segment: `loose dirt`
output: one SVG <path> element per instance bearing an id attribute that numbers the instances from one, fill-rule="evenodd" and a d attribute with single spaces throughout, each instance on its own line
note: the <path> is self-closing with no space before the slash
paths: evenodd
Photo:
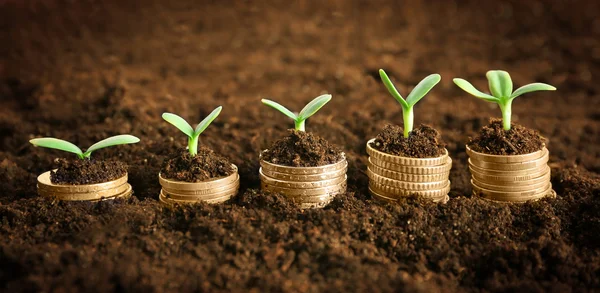
<path id="1" fill-rule="evenodd" d="M 516 123 L 511 123 L 511 129 L 507 131 L 503 129 L 502 119 L 491 119 L 490 124 L 483 127 L 477 136 L 469 141 L 469 147 L 476 152 L 498 155 L 516 155 L 532 153 L 543 149 L 545 139 L 541 137 L 538 131 L 530 129 Z"/>
<path id="2" fill-rule="evenodd" d="M 161 171 L 163 178 L 189 182 L 199 182 L 214 178 L 231 175 L 234 171 L 231 163 L 225 158 L 217 154 L 212 150 L 203 146 L 198 146 L 198 153 L 192 157 L 187 149 L 177 151 L 164 161 Z"/>
<path id="3" fill-rule="evenodd" d="M 51 182 L 55 184 L 71 184 L 76 185 L 100 183 L 115 180 L 125 175 L 127 171 L 127 165 L 119 161 L 87 159 L 79 160 L 75 160 L 57 159 L 55 162 L 55 167 L 57 170 L 50 173 Z"/>
<path id="4" fill-rule="evenodd" d="M 274 142 L 269 148 L 262 152 L 262 159 L 275 164 L 297 167 L 311 167 L 327 165 L 336 163 L 343 159 L 343 155 L 341 151 L 323 138 L 308 132 L 298 131 L 290 129 L 288 135 Z"/>
<path id="5" fill-rule="evenodd" d="M 404 138 L 403 128 L 395 125 L 386 125 L 380 133 L 376 136 L 375 141 L 370 144 L 374 149 L 390 154 L 400 156 L 418 158 L 429 158 L 438 157 L 444 154 L 445 144 L 438 131 L 426 125 L 421 125 L 410 132 L 408 138 Z"/>

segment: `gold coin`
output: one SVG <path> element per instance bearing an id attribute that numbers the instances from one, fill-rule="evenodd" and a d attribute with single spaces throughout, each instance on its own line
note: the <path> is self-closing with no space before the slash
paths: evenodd
<path id="1" fill-rule="evenodd" d="M 376 199 L 381 200 L 387 202 L 395 202 L 399 200 L 399 196 L 392 197 L 384 195 L 381 193 L 369 187 L 369 191 L 372 196 Z M 427 198 L 434 202 L 445 203 L 449 200 L 449 197 L 446 192 L 446 194 L 442 195 L 438 197 L 433 197 Z"/>
<path id="2" fill-rule="evenodd" d="M 328 205 L 331 201 L 331 200 L 326 202 L 312 203 L 300 203 L 300 208 L 303 209 L 311 209 L 322 208 Z"/>
<path id="3" fill-rule="evenodd" d="M 83 201 L 100 200 L 98 199 L 113 197 L 122 193 L 126 191 L 131 186 L 126 183 L 120 186 L 110 189 L 96 191 L 92 192 L 70 193 L 57 192 L 46 189 L 38 185 L 38 195 L 45 197 L 50 197 L 55 198 L 60 200 L 71 201 Z"/>
<path id="4" fill-rule="evenodd" d="M 203 190 L 215 188 L 225 185 L 231 184 L 237 180 L 239 180 L 238 169 L 236 165 L 232 164 L 232 167 L 234 171 L 233 173 L 227 176 L 223 177 L 215 178 L 200 182 L 189 182 L 172 180 L 165 178 L 159 173 L 159 182 L 162 187 L 171 190 Z"/>
<path id="5" fill-rule="evenodd" d="M 521 192 L 543 187 L 547 185 L 550 180 L 549 176 L 544 180 L 537 182 L 533 184 L 523 185 L 513 185 L 512 183 L 496 185 L 483 182 L 479 181 L 476 179 L 471 179 L 471 183 L 483 188 L 496 191 L 509 192 Z"/>
<path id="6" fill-rule="evenodd" d="M 269 185 L 261 181 L 261 188 L 266 191 L 274 192 L 283 194 L 289 197 L 310 197 L 326 195 L 332 195 L 345 192 L 347 186 L 345 181 L 336 185 L 326 187 L 306 189 L 298 189 L 278 187 Z"/>
<path id="7" fill-rule="evenodd" d="M 373 169 L 372 166 L 377 166 L 381 168 L 396 172 L 417 175 L 430 175 L 444 173 L 449 172 L 452 166 L 452 161 L 450 157 L 447 158 L 447 162 L 443 165 L 437 166 L 405 166 L 394 164 L 388 162 L 380 161 L 374 158 L 369 157 L 369 168 Z"/>
<path id="8" fill-rule="evenodd" d="M 417 175 L 392 171 L 375 165 L 369 164 L 371 165 L 367 168 L 368 172 L 372 172 L 376 174 L 387 178 L 401 181 L 416 182 L 432 182 L 436 181 L 447 180 L 449 176 L 449 171 L 447 172 L 429 175 Z"/>
<path id="9" fill-rule="evenodd" d="M 339 177 L 331 179 L 318 181 L 308 182 L 300 182 L 279 180 L 266 176 L 259 171 L 259 175 L 261 180 L 264 184 L 276 187 L 279 187 L 295 189 L 306 189 L 326 187 L 330 186 L 337 185 L 342 182 L 346 181 L 347 176 L 345 174 Z"/>
<path id="10" fill-rule="evenodd" d="M 315 204 L 316 203 L 331 202 L 337 193 L 335 194 L 329 194 L 314 196 L 299 197 L 295 197 L 289 198 L 293 201 L 300 204 L 307 203 Z"/>
<path id="11" fill-rule="evenodd" d="M 114 188 L 122 185 L 126 183 L 128 179 L 127 173 L 123 176 L 117 179 L 110 181 L 101 183 L 80 185 L 56 184 L 52 183 L 50 177 L 51 170 L 44 173 L 38 176 L 38 187 L 46 190 L 50 190 L 54 192 L 67 193 L 85 193 L 92 192 Z"/>
<path id="12" fill-rule="evenodd" d="M 531 169 L 524 170 L 510 171 L 501 171 L 490 169 L 485 169 L 481 168 L 471 165 L 469 165 L 469 169 L 481 174 L 491 175 L 496 176 L 522 176 L 538 172 L 542 172 L 542 171 L 547 169 L 548 165 L 544 165 Z"/>
<path id="13" fill-rule="evenodd" d="M 531 169 L 546 165 L 549 159 L 549 152 L 545 149 L 545 151 L 543 156 L 537 159 L 525 162 L 515 163 L 492 163 L 483 161 L 479 161 L 469 157 L 468 161 L 470 165 L 475 166 L 479 168 L 486 169 L 501 171 L 515 171 Z"/>
<path id="14" fill-rule="evenodd" d="M 546 173 L 550 173 L 550 168 L 546 166 L 546 168 L 535 172 L 530 173 L 526 175 L 516 176 L 506 176 L 490 175 L 483 173 L 477 171 L 470 168 L 469 169 L 473 178 L 478 179 L 476 180 L 485 182 L 489 184 L 498 185 L 506 184 L 506 182 L 513 182 L 528 181 L 532 180 L 537 179 L 542 176 L 546 175 Z"/>
<path id="15" fill-rule="evenodd" d="M 387 178 L 374 173 L 368 169 L 367 172 L 369 179 L 375 183 L 392 187 L 408 190 L 434 190 L 439 189 L 445 187 L 448 183 L 448 177 L 440 181 L 428 182 L 413 182 L 401 181 Z"/>
<path id="16" fill-rule="evenodd" d="M 266 161 L 261 159 L 260 162 L 260 166 L 265 170 L 281 173 L 293 175 L 310 175 L 328 173 L 334 172 L 343 169 L 347 168 L 347 162 L 344 155 L 343 159 L 336 163 L 322 166 L 312 167 L 294 167 L 275 164 Z"/>
<path id="17" fill-rule="evenodd" d="M 480 182 L 485 182 L 486 184 L 495 185 L 507 185 L 518 187 L 524 186 L 535 185 L 540 183 L 549 181 L 551 177 L 551 174 L 548 170 L 548 172 L 544 174 L 539 177 L 533 179 L 520 181 L 501 181 L 503 182 L 496 181 L 488 182 L 482 179 L 478 176 L 472 176 L 472 179 L 477 181 Z"/>
<path id="18" fill-rule="evenodd" d="M 217 192 L 202 194 L 184 194 L 178 193 L 174 191 L 167 190 L 163 188 L 162 193 L 165 197 L 177 200 L 205 200 L 203 201 L 211 200 L 222 197 L 226 195 L 232 196 L 236 194 L 239 188 L 239 181 L 238 183 L 228 186 L 228 189 L 222 190 Z"/>
<path id="19" fill-rule="evenodd" d="M 406 157 L 388 154 L 375 149 L 370 146 L 376 139 L 372 139 L 367 142 L 366 149 L 368 155 L 377 160 L 405 166 L 436 166 L 445 164 L 447 161 L 448 151 L 444 148 L 445 154 L 441 156 L 433 158 L 416 158 Z"/>
<path id="20" fill-rule="evenodd" d="M 550 194 L 552 190 L 552 185 L 553 184 L 549 183 L 542 188 L 537 189 L 525 192 L 501 192 L 493 191 L 483 188 L 477 186 L 472 184 L 473 190 L 473 194 L 481 197 L 487 199 L 503 202 L 521 202 L 538 199 Z"/>
<path id="21" fill-rule="evenodd" d="M 217 193 L 222 192 L 226 190 L 229 190 L 239 185 L 240 179 L 238 175 L 235 181 L 221 186 L 216 186 L 212 188 L 208 189 L 194 190 L 176 190 L 165 187 L 162 187 L 162 189 L 170 194 L 172 193 L 184 196 L 200 196 L 204 195 Z"/>
<path id="22" fill-rule="evenodd" d="M 228 200 L 232 197 L 231 195 L 227 195 L 220 198 L 217 198 L 209 200 L 202 200 L 198 199 L 190 200 L 178 200 L 166 197 L 162 192 L 159 196 L 159 201 L 164 204 L 168 205 L 181 204 L 193 204 L 201 202 L 204 202 L 210 204 L 216 204 L 224 202 Z"/>
<path id="23" fill-rule="evenodd" d="M 126 184 L 128 187 L 128 189 L 122 193 L 117 195 L 113 197 L 102 198 L 98 200 L 92 200 L 93 202 L 100 201 L 112 200 L 121 198 L 126 199 L 124 198 L 129 198 L 133 193 L 132 188 L 130 184 Z"/>
<path id="24" fill-rule="evenodd" d="M 541 158 L 544 154 L 544 152 L 548 152 L 544 146 L 542 150 L 527 154 L 519 155 L 493 155 L 476 152 L 470 149 L 468 145 L 466 147 L 466 151 L 469 157 L 475 160 L 493 163 L 519 163 L 526 162 L 534 160 Z"/>
<path id="25" fill-rule="evenodd" d="M 284 181 L 305 182 L 310 182 L 326 180 L 337 178 L 341 177 L 345 175 L 347 171 L 347 164 L 346 168 L 340 169 L 341 170 L 326 173 L 306 175 L 295 175 L 283 173 L 275 172 L 265 169 L 259 167 L 259 172 L 268 177 Z"/>
<path id="26" fill-rule="evenodd" d="M 448 180 L 445 186 L 439 189 L 435 190 L 410 190 L 392 187 L 380 184 L 370 181 L 369 184 L 369 188 L 380 195 L 391 198 L 406 197 L 404 196 L 417 195 L 427 198 L 439 198 L 443 196 L 447 195 L 450 190 L 450 181 Z"/>

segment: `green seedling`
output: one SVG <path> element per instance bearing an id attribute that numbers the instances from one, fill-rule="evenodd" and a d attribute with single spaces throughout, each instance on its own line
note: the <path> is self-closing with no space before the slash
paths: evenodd
<path id="1" fill-rule="evenodd" d="M 489 88 L 492 95 L 484 93 L 476 89 L 472 84 L 465 80 L 460 78 L 454 78 L 453 80 L 456 85 L 468 93 L 478 98 L 498 104 L 502 113 L 503 127 L 504 130 L 511 130 L 512 103 L 515 98 L 526 93 L 537 91 L 550 90 L 556 90 L 556 88 L 550 85 L 543 83 L 534 83 L 523 86 L 513 92 L 513 84 L 510 76 L 506 71 L 496 70 L 492 70 L 485 73 L 489 84 Z"/>
<path id="2" fill-rule="evenodd" d="M 409 94 L 405 100 L 396 89 L 383 69 L 379 69 L 379 74 L 384 84 L 390 93 L 400 104 L 402 108 L 404 127 L 404 137 L 408 139 L 409 133 L 413 130 L 414 118 L 413 106 L 419 101 L 441 80 L 441 76 L 438 74 L 432 74 L 426 77 L 420 82 L 417 85 Z"/>
<path id="3" fill-rule="evenodd" d="M 305 122 L 308 118 L 312 116 L 327 103 L 331 100 L 332 96 L 329 94 L 324 94 L 314 99 L 310 102 L 301 110 L 299 114 L 295 114 L 283 106 L 276 102 L 266 99 L 261 99 L 262 103 L 275 109 L 279 111 L 285 115 L 293 120 L 295 124 L 295 130 L 305 131 Z"/>
<path id="4" fill-rule="evenodd" d="M 163 119 L 176 127 L 188 136 L 188 150 L 191 156 L 195 156 L 197 154 L 198 148 L 199 137 L 201 133 L 205 131 L 208 126 L 215 120 L 222 110 L 222 106 L 220 106 L 215 109 L 205 118 L 197 125 L 195 129 L 186 121 L 178 115 L 170 113 L 163 113 L 162 116 Z"/>
<path id="5" fill-rule="evenodd" d="M 90 146 L 84 153 L 80 148 L 74 144 L 70 142 L 60 139 L 47 137 L 48 138 L 38 138 L 30 140 L 30 143 L 35 146 L 48 148 L 61 150 L 67 152 L 75 153 L 80 159 L 84 159 L 89 158 L 94 151 L 104 148 L 112 146 L 136 143 L 140 141 L 140 139 L 134 136 L 130 135 L 118 135 L 103 140 L 96 143 Z"/>

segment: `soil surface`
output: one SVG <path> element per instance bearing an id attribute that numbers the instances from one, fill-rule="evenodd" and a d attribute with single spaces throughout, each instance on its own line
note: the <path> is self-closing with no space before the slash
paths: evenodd
<path id="1" fill-rule="evenodd" d="M 468 144 L 471 149 L 477 152 L 495 155 L 519 155 L 532 153 L 543 149 L 545 140 L 537 130 L 530 129 L 516 123 L 511 123 L 511 129 L 507 131 L 503 129 L 502 119 L 491 119 L 490 124 L 483 127 L 475 138 L 472 138 Z"/>
<path id="2" fill-rule="evenodd" d="M 433 128 L 426 125 L 421 125 L 410 132 L 408 138 L 404 138 L 403 128 L 395 125 L 386 125 L 380 133 L 376 136 L 375 141 L 370 144 L 371 147 L 380 151 L 390 154 L 398 156 L 418 158 L 429 158 L 438 157 L 445 154 L 445 143 L 438 131 Z"/>
<path id="3" fill-rule="evenodd" d="M 115 1 L 0 0 L 0 250 L 0 291 L 123 292 L 592 292 L 600 289 L 600 82 L 600 29 L 598 1 L 434 1 L 353 1 L 171 1 L 145 0 Z M 529 93 L 513 101 L 513 120 L 545 136 L 550 154 L 551 180 L 558 198 L 522 204 L 495 204 L 471 196 L 465 144 L 501 112 L 495 105 L 472 97 L 451 83 L 453 77 L 464 77 L 480 89 L 487 89 L 486 70 L 501 69 L 510 72 L 516 87 L 536 81 L 556 85 L 558 91 Z M 366 141 L 376 136 L 386 124 L 402 124 L 401 109 L 381 83 L 376 70 L 384 68 L 400 92 L 407 92 L 425 76 L 436 71 L 442 75 L 440 84 L 415 106 L 415 124 L 428 123 L 442 134 L 452 160 L 450 201 L 444 205 L 410 199 L 391 205 L 374 201 L 368 193 Z M 260 104 L 260 98 L 278 99 L 296 110 L 321 93 L 334 94 L 330 103 L 307 121 L 306 129 L 339 147 L 348 160 L 348 190 L 324 209 L 303 211 L 284 197 L 260 192 L 259 153 L 287 134 L 290 120 Z M 202 143 L 240 167 L 241 192 L 229 202 L 215 206 L 199 205 L 170 209 L 158 204 L 160 188 L 157 176 L 165 159 L 186 146 L 179 131 L 161 119 L 162 112 L 174 112 L 186 117 L 204 117 L 219 104 L 225 107 L 217 120 L 202 134 Z M 83 146 L 122 132 L 139 136 L 142 142 L 123 148 L 107 148 L 93 155 L 99 160 L 111 159 L 126 163 L 134 193 L 131 199 L 96 203 L 58 202 L 36 196 L 36 177 L 49 169 L 62 152 L 32 147 L 27 140 L 42 136 L 60 137 Z"/>
<path id="4" fill-rule="evenodd" d="M 97 160 L 93 159 L 75 160 L 57 159 L 55 162 L 56 171 L 51 171 L 50 176 L 51 182 L 55 184 L 62 184 L 79 185 L 101 183 L 115 180 L 123 176 L 127 173 L 127 165 L 119 161 L 103 160 Z"/>
<path id="5" fill-rule="evenodd" d="M 226 176 L 233 174 L 234 170 L 231 163 L 225 158 L 217 154 L 212 150 L 203 146 L 199 146 L 198 152 L 195 156 L 191 156 L 188 150 L 186 149 L 175 152 L 170 158 L 166 159 L 160 172 L 164 178 L 180 181 L 193 182 L 199 182 L 214 178 Z"/>
<path id="6" fill-rule="evenodd" d="M 276 141 L 267 149 L 261 153 L 261 158 L 266 161 L 276 164 L 297 167 L 313 167 L 327 165 L 336 163 L 343 159 L 343 152 L 323 138 L 308 132 L 294 130 L 290 128 L 288 135 Z"/>

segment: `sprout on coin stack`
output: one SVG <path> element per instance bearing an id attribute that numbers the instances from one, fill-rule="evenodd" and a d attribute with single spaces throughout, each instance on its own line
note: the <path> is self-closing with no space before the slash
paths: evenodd
<path id="1" fill-rule="evenodd" d="M 176 152 L 165 161 L 159 174 L 159 181 L 162 187 L 159 199 L 164 204 L 187 204 L 201 202 L 212 204 L 220 203 L 228 200 L 238 192 L 240 181 L 237 167 L 226 159 L 205 146 L 198 147 L 199 137 L 216 118 L 220 113 L 223 107 L 218 107 L 194 128 L 180 116 L 169 113 L 162 114 L 163 119 L 176 127 L 188 137 L 188 149 Z"/>
<path id="2" fill-rule="evenodd" d="M 390 93 L 401 104 L 404 123 L 404 129 L 397 126 L 388 125 L 375 138 L 368 141 L 366 147 L 369 157 L 367 173 L 369 178 L 369 190 L 374 198 L 390 202 L 398 201 L 401 197 L 417 196 L 437 202 L 447 202 L 450 188 L 449 173 L 452 165 L 452 161 L 438 132 L 429 126 L 423 125 L 417 128 L 413 128 L 414 115 L 413 108 L 441 79 L 440 74 L 431 74 L 421 81 L 405 99 L 398 92 L 384 71 L 380 69 L 379 73 L 384 84 Z"/>
<path id="3" fill-rule="evenodd" d="M 498 104 L 502 114 L 502 120 L 492 119 L 489 125 L 483 127 L 479 135 L 469 142 L 466 147 L 469 158 L 469 167 L 472 177 L 471 183 L 473 188 L 473 193 L 489 200 L 501 202 L 522 202 L 530 200 L 536 200 L 546 196 L 555 196 L 550 180 L 550 169 L 547 163 L 549 158 L 549 151 L 545 146 L 544 139 L 535 131 L 511 122 L 512 103 L 515 98 L 526 93 L 538 91 L 556 90 L 553 86 L 542 83 L 535 83 L 523 86 L 513 92 L 513 84 L 510 76 L 507 72 L 498 70 L 487 71 L 486 76 L 488 80 L 491 95 L 481 92 L 464 79 L 455 78 L 454 83 L 469 94 L 481 99 Z"/>
<path id="4" fill-rule="evenodd" d="M 275 142 L 270 148 L 263 151 L 260 156 L 260 170 L 261 186 L 263 190 L 282 194 L 296 202 L 303 208 L 320 208 L 326 206 L 337 194 L 346 193 L 346 173 L 348 164 L 343 153 L 324 139 L 313 134 L 305 132 L 305 121 L 331 100 L 331 95 L 326 94 L 316 98 L 306 105 L 299 113 L 295 114 L 283 106 L 273 101 L 264 99 L 261 101 L 266 105 L 276 109 L 294 121 L 295 129 L 291 129 L 287 136 Z"/>
<path id="5" fill-rule="evenodd" d="M 129 197 L 133 191 L 128 182 L 127 169 L 126 165 L 118 161 L 104 160 L 96 160 L 91 158 L 92 153 L 100 149 L 112 146 L 136 143 L 140 141 L 137 137 L 130 135 L 118 135 L 103 140 L 92 145 L 84 152 L 76 145 L 64 140 L 49 137 L 33 139 L 29 142 L 35 146 L 60 150 L 76 154 L 79 159 L 74 160 L 58 159 L 58 169 L 46 172 L 38 176 L 38 195 L 68 201 L 94 201 Z"/>

